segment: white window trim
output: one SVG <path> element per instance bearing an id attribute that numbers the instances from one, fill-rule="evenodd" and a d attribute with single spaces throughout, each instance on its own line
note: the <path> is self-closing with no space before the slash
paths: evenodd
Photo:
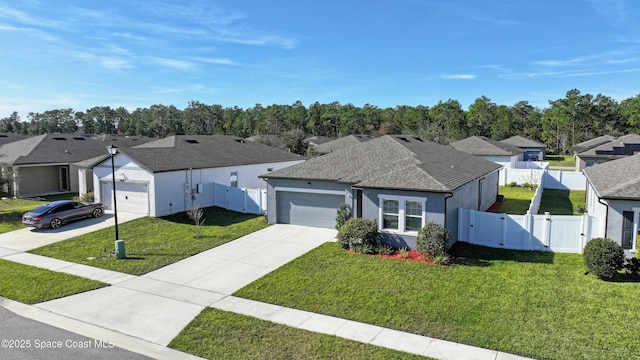
<path id="1" fill-rule="evenodd" d="M 637 251 L 638 244 L 637 243 L 638 236 L 638 232 L 640 228 L 639 218 L 640 216 L 640 207 L 633 207 L 632 210 L 634 213 L 634 219 L 633 217 L 634 222 L 633 226 L 632 247 L 631 252 L 636 253 Z"/>
<path id="2" fill-rule="evenodd" d="M 422 218 L 421 227 L 424 227 L 426 223 L 426 205 L 427 197 L 398 196 L 394 195 L 383 195 L 378 195 L 379 201 L 378 207 L 379 211 L 378 224 L 378 229 L 384 232 L 407 235 L 417 235 L 417 231 L 406 231 L 406 212 L 405 214 L 406 201 L 420 202 L 422 205 Z M 383 228 L 383 200 L 396 200 L 399 202 L 398 225 L 398 229 L 389 229 Z"/>

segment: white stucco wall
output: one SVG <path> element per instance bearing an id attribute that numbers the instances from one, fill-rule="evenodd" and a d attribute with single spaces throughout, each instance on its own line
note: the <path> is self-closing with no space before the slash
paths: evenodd
<path id="1" fill-rule="evenodd" d="M 517 163 L 519 159 L 519 155 L 516 155 L 512 156 L 480 156 L 484 159 L 498 164 L 501 165 L 506 168 L 517 168 Z"/>
<path id="2" fill-rule="evenodd" d="M 195 205 L 202 207 L 214 206 L 214 194 L 213 183 L 217 183 L 230 186 L 231 172 L 237 172 L 237 187 L 252 189 L 266 189 L 266 182 L 257 176 L 268 173 L 269 169 L 275 171 L 301 162 L 305 160 L 224 167 L 217 168 L 184 170 L 158 173 L 152 173 L 142 167 L 124 154 L 119 154 L 115 156 L 116 181 L 147 183 L 149 191 L 149 215 L 155 217 L 164 216 L 189 210 Z M 94 189 L 96 201 L 102 201 L 102 190 L 98 184 L 102 181 L 111 182 L 111 164 L 109 159 L 100 165 L 94 168 Z M 201 184 L 199 189 L 197 184 Z"/>

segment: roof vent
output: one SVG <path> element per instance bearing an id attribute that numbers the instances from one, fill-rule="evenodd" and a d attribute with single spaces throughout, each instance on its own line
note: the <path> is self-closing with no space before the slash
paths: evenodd
<path id="1" fill-rule="evenodd" d="M 243 139 L 235 139 L 236 142 L 241 143 L 245 143 L 245 140 Z"/>
<path id="2" fill-rule="evenodd" d="M 86 139 L 82 137 L 75 137 L 72 139 L 76 140 L 80 140 L 84 141 Z"/>
<path id="3" fill-rule="evenodd" d="M 414 137 L 412 138 L 418 141 L 423 142 L 424 140 L 419 137 Z"/>
<path id="4" fill-rule="evenodd" d="M 64 137 L 53 137 L 54 140 L 66 140 L 66 138 Z"/>
<path id="5" fill-rule="evenodd" d="M 399 137 L 397 138 L 406 142 L 410 142 L 410 140 L 405 137 Z"/>
<path id="6" fill-rule="evenodd" d="M 192 144 L 198 144 L 199 142 L 197 140 L 193 139 L 186 139 L 185 142 Z"/>
<path id="7" fill-rule="evenodd" d="M 5 138 L 9 136 L 2 134 L 0 134 L 0 138 L 1 137 Z"/>

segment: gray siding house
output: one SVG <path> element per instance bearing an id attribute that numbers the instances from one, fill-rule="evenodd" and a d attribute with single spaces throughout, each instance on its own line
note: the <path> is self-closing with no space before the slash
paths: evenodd
<path id="1" fill-rule="evenodd" d="M 453 241 L 457 240 L 457 209 L 461 207 L 484 211 L 495 202 L 498 192 L 498 172 L 501 167 L 496 164 L 433 142 L 426 141 L 416 137 L 400 135 L 385 135 L 290 167 L 262 175 L 267 183 L 268 212 L 267 217 L 269 223 L 286 223 L 329 228 L 334 228 L 338 206 L 348 204 L 352 209 L 355 217 L 375 219 L 387 243 L 393 246 L 415 248 L 415 239 L 418 230 L 429 221 L 443 225 L 452 233 Z"/>
<path id="2" fill-rule="evenodd" d="M 583 171 L 587 178 L 587 189 L 586 202 L 587 210 L 591 215 L 605 218 L 605 236 L 620 244 L 628 255 L 635 255 L 638 243 L 638 232 L 640 228 L 640 154 L 639 154 L 588 167 Z"/>

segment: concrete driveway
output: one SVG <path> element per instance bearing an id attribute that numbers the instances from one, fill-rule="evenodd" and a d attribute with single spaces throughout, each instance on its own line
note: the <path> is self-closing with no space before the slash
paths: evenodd
<path id="1" fill-rule="evenodd" d="M 253 281 L 322 244 L 335 239 L 336 230 L 277 224 L 139 277 L 131 278 L 124 277 L 108 287 L 34 305 L 44 310 L 165 346 L 206 307 L 217 302 Z"/>
<path id="2" fill-rule="evenodd" d="M 89 218 L 65 224 L 57 229 L 40 229 L 26 228 L 6 233 L 0 234 L 0 256 L 4 256 L 13 253 L 27 251 L 53 243 L 71 238 L 105 228 L 114 226 L 115 222 L 113 212 L 105 210 L 105 214 L 99 218 Z M 147 216 L 147 215 L 129 213 L 118 211 L 118 225 L 128 221 Z"/>

